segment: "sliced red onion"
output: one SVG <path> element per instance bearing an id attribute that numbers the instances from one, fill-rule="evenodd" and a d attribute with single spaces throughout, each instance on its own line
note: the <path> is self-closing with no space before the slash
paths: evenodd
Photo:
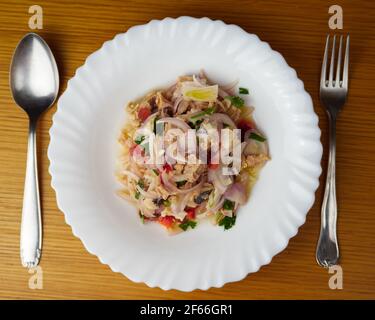
<path id="1" fill-rule="evenodd" d="M 139 177 L 134 173 L 128 170 L 123 170 L 122 173 L 127 176 L 133 179 L 138 181 L 141 178 Z"/>
<path id="2" fill-rule="evenodd" d="M 136 188 L 139 193 L 144 197 L 146 198 L 150 198 L 152 199 L 156 197 L 156 195 L 150 193 L 144 190 L 139 186 L 137 184 Z"/>
<path id="3" fill-rule="evenodd" d="M 179 104 L 183 101 L 183 97 L 179 97 L 181 98 L 177 98 L 174 103 L 173 107 L 173 111 L 175 115 L 176 114 L 178 110 Z"/>
<path id="4" fill-rule="evenodd" d="M 242 143 L 241 145 L 242 151 L 245 156 L 249 155 L 260 154 L 267 154 L 268 152 L 266 143 L 257 141 L 252 139 L 248 139 L 248 140 Z"/>
<path id="5" fill-rule="evenodd" d="M 232 128 L 236 128 L 236 126 L 234 122 L 228 115 L 221 113 L 215 113 L 211 115 L 209 119 L 211 120 L 209 121 L 213 121 L 219 123 L 217 124 L 222 123 L 226 124 Z"/>
<path id="6" fill-rule="evenodd" d="M 185 208 L 188 202 L 191 195 L 192 194 L 188 193 L 184 195 L 183 195 L 182 199 L 178 199 L 177 203 L 176 204 L 172 204 L 171 208 L 173 213 L 175 214 L 179 214 L 180 212 L 184 211 Z"/>
<path id="7" fill-rule="evenodd" d="M 208 180 L 213 183 L 215 187 L 221 194 L 225 192 L 227 188 L 221 181 L 217 175 L 217 171 L 220 171 L 218 170 L 208 170 Z"/>
<path id="8" fill-rule="evenodd" d="M 228 97 L 226 96 L 231 96 L 231 94 L 224 90 L 220 87 L 219 87 L 218 91 L 218 95 L 223 98 Z"/>
<path id="9" fill-rule="evenodd" d="M 183 174 L 179 175 L 174 175 L 173 178 L 174 181 L 183 181 L 187 180 L 187 175 Z"/>
<path id="10" fill-rule="evenodd" d="M 223 174 L 222 173 L 222 167 L 220 166 L 216 171 L 215 169 L 215 173 L 221 184 L 225 186 L 227 188 L 231 183 L 232 185 L 233 180 L 232 176 L 228 175 L 224 176 L 228 179 L 225 179 Z"/>
<path id="11" fill-rule="evenodd" d="M 193 187 L 188 189 L 178 189 L 174 184 L 169 181 L 169 177 L 167 173 L 164 170 L 161 175 L 163 183 L 167 190 L 174 193 L 179 194 L 185 194 L 194 191 L 203 185 L 203 180 Z"/>
<path id="12" fill-rule="evenodd" d="M 159 123 L 169 123 L 183 130 L 183 131 L 187 131 L 190 129 L 191 129 L 189 125 L 182 120 L 178 118 L 166 117 L 168 118 L 164 118 L 157 121 Z"/>
<path id="13" fill-rule="evenodd" d="M 193 77 L 193 81 L 196 85 L 201 86 L 207 86 L 207 81 L 206 77 L 202 77 L 202 75 L 198 75 L 197 77 L 194 73 Z"/>
<path id="14" fill-rule="evenodd" d="M 225 198 L 222 196 L 218 198 L 219 200 L 210 210 L 210 211 L 215 212 L 217 211 L 223 206 Z"/>
<path id="15" fill-rule="evenodd" d="M 232 82 L 225 85 L 220 85 L 221 88 L 225 91 L 231 91 L 235 88 L 233 87 L 236 87 L 239 82 L 239 79 L 237 79 L 233 81 Z"/>
<path id="16" fill-rule="evenodd" d="M 243 204 L 246 202 L 246 191 L 244 186 L 240 183 L 232 183 L 234 184 L 230 185 L 226 192 L 224 194 L 224 198 L 228 199 L 229 200 L 242 205 Z"/>
<path id="17" fill-rule="evenodd" d="M 147 126 L 150 122 L 151 121 L 156 117 L 158 113 L 157 112 L 150 115 L 150 116 L 146 118 L 146 119 L 140 128 L 142 129 L 143 128 L 147 127 Z"/>

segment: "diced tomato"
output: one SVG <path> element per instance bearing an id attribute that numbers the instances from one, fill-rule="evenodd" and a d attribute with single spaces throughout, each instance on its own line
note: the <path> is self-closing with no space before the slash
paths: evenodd
<path id="1" fill-rule="evenodd" d="M 175 222 L 175 218 L 172 216 L 166 216 L 164 217 L 159 217 L 158 221 L 160 221 L 158 222 L 167 228 L 171 228 Z"/>
<path id="2" fill-rule="evenodd" d="M 212 170 L 215 170 L 219 168 L 219 164 L 211 163 L 209 165 L 208 163 L 208 168 Z"/>
<path id="3" fill-rule="evenodd" d="M 186 209 L 185 210 L 186 214 L 187 212 L 187 217 L 190 221 L 191 220 L 195 219 L 196 215 L 195 210 L 196 212 L 195 208 L 188 208 Z"/>
<path id="4" fill-rule="evenodd" d="M 237 128 L 241 130 L 241 138 L 243 141 L 245 133 L 250 130 L 253 129 L 253 125 L 250 120 L 242 119 L 237 123 Z"/>
<path id="5" fill-rule="evenodd" d="M 173 170 L 172 166 L 167 163 L 163 165 L 163 168 L 166 172 L 167 173 L 171 172 Z"/>
<path id="6" fill-rule="evenodd" d="M 138 118 L 143 122 L 151 115 L 151 111 L 149 107 L 145 106 L 144 106 L 140 107 L 140 108 L 138 112 Z"/>

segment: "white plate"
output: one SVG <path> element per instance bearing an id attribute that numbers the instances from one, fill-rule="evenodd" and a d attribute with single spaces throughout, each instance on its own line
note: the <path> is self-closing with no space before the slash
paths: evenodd
<path id="1" fill-rule="evenodd" d="M 297 233 L 314 201 L 314 193 L 318 186 L 322 149 L 317 117 L 313 110 L 312 101 L 293 69 L 288 66 L 282 56 L 252 34 L 247 33 L 237 26 L 204 18 L 181 17 L 177 19 L 169 18 L 134 27 L 105 43 L 102 48 L 89 56 L 83 66 L 78 69 L 58 103 L 58 109 L 53 118 L 53 125 L 50 131 L 51 140 L 48 152 L 52 185 L 56 192 L 58 205 L 76 236 L 80 238 L 89 252 L 98 256 L 101 262 L 110 266 L 113 271 L 120 272 L 135 282 L 144 282 L 149 286 L 186 291 L 219 287 L 228 282 L 238 281 L 271 261 L 272 257 L 285 248 L 290 238 Z M 193 230 L 176 236 L 168 236 L 163 228 L 156 224 L 142 225 L 135 209 L 115 193 L 119 187 L 114 174 L 118 149 L 117 139 L 125 120 L 124 106 L 131 100 L 138 98 L 152 89 L 168 86 L 180 75 L 197 72 L 203 68 L 210 78 L 220 83 L 229 83 L 239 78 L 239 85 L 250 89 L 246 104 L 255 106 L 255 120 L 268 139 L 272 159 L 263 169 L 249 201 L 239 212 L 236 225 L 229 231 L 203 223 Z"/>

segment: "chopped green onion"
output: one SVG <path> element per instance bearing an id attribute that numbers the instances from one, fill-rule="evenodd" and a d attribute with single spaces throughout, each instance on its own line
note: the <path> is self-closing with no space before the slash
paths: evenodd
<path id="1" fill-rule="evenodd" d="M 179 226 L 181 229 L 185 231 L 190 227 L 193 229 L 196 227 L 197 224 L 198 223 L 192 220 L 187 220 L 187 221 L 180 224 Z"/>
<path id="2" fill-rule="evenodd" d="M 137 191 L 135 193 L 135 198 L 138 200 L 140 197 L 140 193 L 141 192 Z"/>
<path id="3" fill-rule="evenodd" d="M 181 181 L 177 181 L 176 183 L 177 187 L 181 187 L 185 185 L 187 182 L 187 180 L 183 180 Z"/>
<path id="4" fill-rule="evenodd" d="M 159 173 L 157 169 L 152 169 L 155 175 L 158 176 L 159 176 Z"/>
<path id="5" fill-rule="evenodd" d="M 247 88 L 239 87 L 239 94 L 249 94 L 249 90 Z"/>
<path id="6" fill-rule="evenodd" d="M 253 132 L 252 132 L 249 137 L 251 139 L 256 140 L 262 142 L 263 142 L 267 139 L 263 137 Z"/>
<path id="7" fill-rule="evenodd" d="M 226 216 L 219 221 L 219 226 L 223 226 L 225 231 L 226 230 L 227 230 L 234 226 L 236 221 L 236 216 L 230 217 Z"/>
<path id="8" fill-rule="evenodd" d="M 226 210 L 230 210 L 230 211 L 234 210 L 235 203 L 227 199 L 226 198 L 223 205 L 223 209 Z"/>
<path id="9" fill-rule="evenodd" d="M 238 108 L 242 108 L 243 107 L 245 103 L 243 99 L 241 97 L 235 96 L 226 96 L 225 99 L 227 99 L 231 101 L 232 105 Z"/>

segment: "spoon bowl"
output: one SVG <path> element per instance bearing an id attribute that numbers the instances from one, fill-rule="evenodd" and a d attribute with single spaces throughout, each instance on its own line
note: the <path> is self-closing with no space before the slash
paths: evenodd
<path id="1" fill-rule="evenodd" d="M 10 72 L 10 85 L 14 100 L 17 104 L 27 112 L 29 116 L 38 116 L 53 104 L 57 96 L 59 87 L 59 77 L 56 63 L 53 54 L 45 41 L 41 37 L 34 33 L 29 33 L 20 41 L 13 55 Z"/>

